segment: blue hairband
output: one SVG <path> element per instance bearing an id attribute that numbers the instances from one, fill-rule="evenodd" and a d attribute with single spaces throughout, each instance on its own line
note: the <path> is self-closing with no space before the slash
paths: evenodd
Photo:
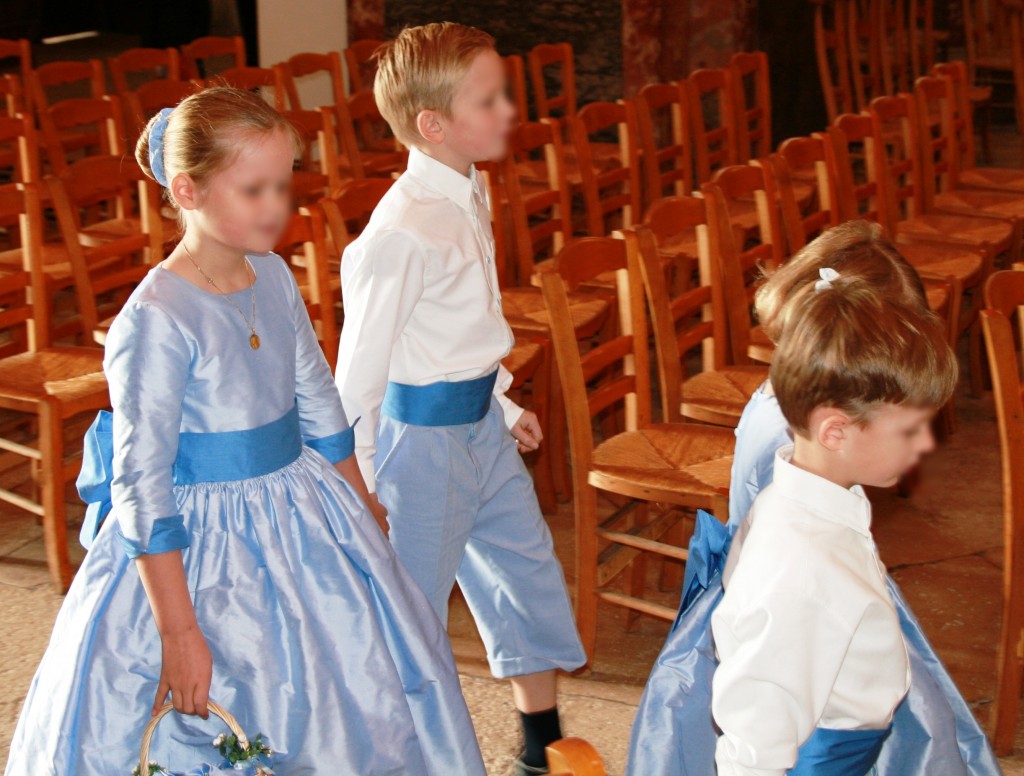
<path id="1" fill-rule="evenodd" d="M 158 114 L 151 128 L 149 138 L 149 160 L 151 170 L 156 181 L 165 188 L 168 186 L 164 163 L 164 138 L 167 128 L 169 118 L 174 108 L 164 108 Z"/>

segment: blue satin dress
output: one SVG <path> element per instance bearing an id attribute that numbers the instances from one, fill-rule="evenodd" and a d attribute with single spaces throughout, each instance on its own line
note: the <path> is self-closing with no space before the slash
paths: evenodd
<path id="1" fill-rule="evenodd" d="M 234 305 L 159 267 L 148 273 L 108 333 L 105 364 L 114 412 L 92 428 L 84 468 L 91 501 L 110 500 L 113 509 L 90 539 L 91 547 L 60 610 L 48 648 L 31 684 L 12 743 L 6 776 L 112 776 L 129 773 L 136 762 L 161 671 L 161 642 L 133 558 L 148 552 L 181 551 L 196 617 L 214 658 L 210 697 L 233 712 L 249 735 L 262 734 L 274 751 L 273 766 L 281 776 L 324 774 L 484 774 L 483 764 L 445 631 L 363 504 L 332 465 L 352 454 L 352 433 L 292 275 L 279 256 L 253 256 L 260 349 L 250 348 L 249 331 Z M 158 727 L 150 757 L 174 772 L 220 759 L 210 744 L 221 723 L 171 714 Z M 249 314 L 248 289 L 232 297 Z"/>
<path id="2" fill-rule="evenodd" d="M 711 629 L 711 615 L 723 597 L 722 574 L 733 535 L 740 528 L 757 490 L 770 484 L 775 452 L 792 440 L 776 399 L 761 388 L 751 398 L 737 427 L 737 441 L 730 492 L 731 517 L 727 526 L 704 512 L 699 513 L 687 563 L 680 612 L 651 673 L 633 725 L 627 767 L 627 776 L 709 776 L 715 773 L 715 750 L 718 734 L 711 711 L 712 678 L 717 664 Z M 873 766 L 866 772 L 875 776 L 988 776 L 1001 774 L 1000 767 L 980 726 L 929 642 L 895 582 L 887 576 L 888 588 L 898 613 L 910 661 L 911 687 L 896 713 Z M 860 765 L 844 768 L 838 757 L 829 765 L 820 765 L 828 743 L 814 735 L 801 749 L 800 759 L 790 775 L 866 776 Z M 744 507 L 740 515 L 732 511 L 733 504 Z"/>

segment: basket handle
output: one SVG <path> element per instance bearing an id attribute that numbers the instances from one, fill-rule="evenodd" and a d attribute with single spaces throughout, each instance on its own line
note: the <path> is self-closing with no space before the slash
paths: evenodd
<path id="1" fill-rule="evenodd" d="M 150 720 L 143 733 L 139 761 L 139 768 L 141 776 L 147 776 L 148 772 L 149 755 L 151 743 L 157 727 L 162 718 L 174 710 L 173 704 L 169 702 L 164 704 L 158 712 Z M 220 718 L 240 741 L 247 741 L 247 737 L 235 717 L 225 709 L 213 701 L 208 701 L 208 708 L 211 713 Z"/>

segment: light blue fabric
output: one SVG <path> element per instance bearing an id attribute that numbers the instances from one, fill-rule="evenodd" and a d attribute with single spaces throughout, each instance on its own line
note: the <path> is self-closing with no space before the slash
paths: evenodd
<path id="1" fill-rule="evenodd" d="M 721 573 L 732 536 L 741 525 L 757 491 L 771 483 L 776 450 L 792 441 L 776 399 L 761 388 L 753 395 L 740 420 L 730 494 L 730 521 L 726 527 L 710 516 L 700 512 L 691 545 L 685 593 L 679 615 L 652 670 L 633 725 L 627 767 L 628 776 L 706 776 L 715 772 L 714 752 L 718 734 L 711 712 L 711 682 L 717 663 L 711 632 L 711 615 L 723 596 Z M 898 613 L 908 653 L 912 687 L 894 715 L 893 725 L 871 772 L 874 776 L 991 776 L 1002 773 L 987 739 L 892 578 L 887 576 L 887 586 Z M 737 519 L 732 507 L 745 504 Z M 700 571 L 689 574 L 691 564 Z"/>
<path id="2" fill-rule="evenodd" d="M 381 410 L 382 415 L 413 425 L 428 426 L 448 426 L 479 422 L 485 415 L 489 407 L 497 375 L 496 371 L 472 380 L 456 382 L 440 382 L 419 386 L 388 382 Z"/>
<path id="3" fill-rule="evenodd" d="M 169 185 L 166 176 L 164 158 L 164 140 L 170 116 L 174 108 L 163 108 L 157 115 L 150 130 L 148 145 L 150 168 L 156 181 L 165 188 Z"/>
<path id="4" fill-rule="evenodd" d="M 155 695 L 161 664 L 161 644 L 137 570 L 118 542 L 118 531 L 153 552 L 160 540 L 159 518 L 180 513 L 188 544 L 182 554 L 189 593 L 213 657 L 212 697 L 235 714 L 246 732 L 262 732 L 274 752 L 274 768 L 282 776 L 322 774 L 484 774 L 484 768 L 445 631 L 360 500 L 329 461 L 307 444 L 348 430 L 338 395 L 290 272 L 277 256 L 254 257 L 261 349 L 249 348 L 249 332 L 234 307 L 163 269 L 154 269 L 135 291 L 108 334 L 106 366 L 113 406 L 112 513 L 101 527 L 59 613 L 49 645 L 31 685 L 12 744 L 7 776 L 111 776 L 130 773 Z M 240 442 L 240 461 L 261 453 L 245 449 L 249 433 L 285 418 L 306 443 L 294 458 L 295 430 L 278 436 L 291 462 L 265 474 L 231 481 L 173 482 L 178 453 Z M 161 722 L 151 755 L 171 771 L 185 771 L 210 758 L 210 741 L 223 728 L 216 721 L 172 715 Z M 200 460 L 189 469 L 204 478 Z M 236 465 L 223 457 L 213 467 Z"/>
<path id="5" fill-rule="evenodd" d="M 466 599 L 486 648 L 491 672 L 500 679 L 552 669 L 575 670 L 585 662 L 562 570 L 554 551 L 550 532 L 542 517 L 530 477 L 506 425 L 498 401 L 492 397 L 487 415 L 477 423 L 434 427 L 407 424 L 383 415 L 379 424 L 375 465 L 378 496 L 389 509 L 390 539 L 399 557 L 426 595 L 441 621 L 447 622 L 448 599 L 456 579 Z"/>

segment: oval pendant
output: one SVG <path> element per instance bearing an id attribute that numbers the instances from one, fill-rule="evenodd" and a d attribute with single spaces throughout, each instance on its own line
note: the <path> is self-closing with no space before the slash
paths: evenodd
<path id="1" fill-rule="evenodd" d="M 259 349 L 260 345 L 260 337 L 254 333 L 250 336 L 249 341 L 250 347 L 255 350 Z"/>

